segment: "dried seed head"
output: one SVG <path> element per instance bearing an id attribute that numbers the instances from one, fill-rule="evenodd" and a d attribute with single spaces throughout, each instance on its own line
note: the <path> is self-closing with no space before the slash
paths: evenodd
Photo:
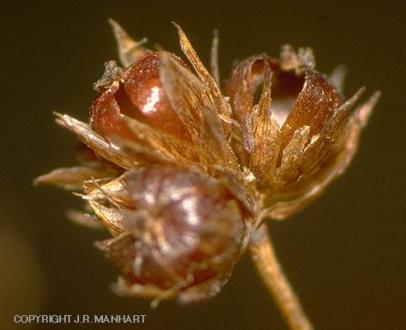
<path id="1" fill-rule="evenodd" d="M 148 295 L 158 299 L 163 297 L 169 292 L 183 301 L 189 301 L 207 298 L 215 294 L 228 278 L 234 265 L 244 249 L 247 236 L 246 214 L 227 189 L 214 179 L 195 172 L 165 168 L 154 168 L 146 170 L 128 172 L 118 179 L 119 183 L 110 183 L 95 189 L 89 196 L 91 206 L 100 217 L 104 219 L 104 223 L 117 237 L 102 243 L 103 250 L 119 271 L 122 277 L 118 290 L 124 294 Z M 118 221 L 117 213 L 122 215 Z M 137 292 L 143 287 L 142 292 Z"/>
<path id="2" fill-rule="evenodd" d="M 252 224 L 259 224 L 266 216 L 273 219 L 285 219 L 304 207 L 324 190 L 332 180 L 345 171 L 357 149 L 360 135 L 380 95 L 376 93 L 363 105 L 355 107 L 363 88 L 345 103 L 341 91 L 333 86 L 342 86 L 342 71 L 338 70 L 330 79 L 316 71 L 313 53 L 307 48 L 294 52 L 290 46 L 284 46 L 279 60 L 264 55 L 252 56 L 236 65 L 225 85 L 224 96 L 219 87 L 215 46 L 213 53 L 213 78 L 204 66 L 181 28 L 177 26 L 181 47 L 193 70 L 173 54 L 164 51 L 152 52 L 142 47 L 128 36 L 117 23 L 111 21 L 119 46 L 120 58 L 126 69 L 121 69 L 112 61 L 107 63 L 105 75 L 94 86 L 101 93 L 91 105 L 89 126 L 65 114 L 56 114 L 58 123 L 73 132 L 86 147 L 81 153 L 81 166 L 59 169 L 38 178 L 35 182 L 52 184 L 84 192 L 83 197 L 101 223 L 115 238 L 98 243 L 122 275 L 115 289 L 120 293 L 162 299 L 175 296 L 182 301 L 198 300 L 214 295 L 225 282 L 244 249 Z M 76 214 L 74 218 L 87 219 Z"/>

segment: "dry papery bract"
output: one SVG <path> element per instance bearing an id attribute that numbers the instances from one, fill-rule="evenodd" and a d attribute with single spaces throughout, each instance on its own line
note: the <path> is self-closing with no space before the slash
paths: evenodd
<path id="1" fill-rule="evenodd" d="M 108 62 L 102 79 L 94 84 L 99 95 L 91 104 L 89 124 L 63 114 L 56 113 L 58 123 L 73 132 L 81 143 L 80 164 L 71 168 L 61 168 L 38 178 L 35 182 L 57 185 L 80 194 L 87 204 L 89 213 L 112 234 L 113 238 L 97 243 L 121 274 L 114 290 L 121 294 L 151 297 L 157 301 L 174 296 L 184 302 L 206 299 L 216 294 L 228 279 L 234 265 L 246 248 L 250 236 L 265 219 L 285 219 L 305 207 L 348 167 L 358 147 L 359 137 L 380 95 L 378 91 L 363 104 L 356 105 L 365 88 L 360 89 L 346 101 L 341 90 L 343 71 L 339 68 L 329 77 L 316 71 L 313 53 L 307 47 L 296 52 L 289 46 L 283 46 L 279 59 L 264 54 L 253 56 L 237 63 L 221 88 L 218 79 L 217 48 L 218 38 L 214 39 L 211 62 L 212 74 L 205 68 L 182 29 L 177 25 L 181 48 L 190 65 L 174 54 L 161 49 L 154 51 L 144 48 L 143 43 L 133 40 L 115 21 L 110 21 L 117 39 L 122 69 L 113 61 Z"/>

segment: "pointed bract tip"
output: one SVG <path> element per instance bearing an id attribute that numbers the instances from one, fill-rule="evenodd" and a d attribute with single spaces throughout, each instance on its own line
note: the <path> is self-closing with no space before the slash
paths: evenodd
<path id="1" fill-rule="evenodd" d="M 179 24 L 174 21 L 169 22 L 173 25 L 179 30 L 179 29 L 182 30 Z"/>
<path id="2" fill-rule="evenodd" d="M 339 64 L 341 65 L 336 66 L 330 75 L 329 78 L 330 83 L 341 93 L 343 92 L 344 83 L 347 72 L 347 68 L 345 65 Z"/>
<path id="3" fill-rule="evenodd" d="M 374 108 L 378 102 L 382 94 L 381 91 L 377 90 L 379 91 L 374 92 L 370 98 L 363 104 L 357 109 L 358 113 L 358 118 L 362 127 L 364 127 L 367 125 L 369 118 L 372 113 Z"/>
<path id="4" fill-rule="evenodd" d="M 37 186 L 43 183 L 43 179 L 44 175 L 42 175 L 38 177 L 33 180 L 32 183 L 33 186 Z"/>
<path id="5" fill-rule="evenodd" d="M 187 39 L 186 35 L 181 26 L 175 22 L 173 21 L 171 21 L 171 24 L 174 25 L 177 30 L 179 38 L 182 40 L 183 39 Z"/>
<path id="6" fill-rule="evenodd" d="M 113 29 L 118 30 L 123 30 L 121 31 L 125 32 L 124 30 L 118 22 L 111 18 L 108 18 L 107 20 L 109 24 Z"/>
<path id="7" fill-rule="evenodd" d="M 365 92 L 366 91 L 366 87 L 365 86 L 361 86 L 363 87 L 360 87 L 354 95 L 354 98 L 358 98 L 362 96 Z"/>
<path id="8" fill-rule="evenodd" d="M 64 116 L 64 114 L 56 111 L 51 112 L 54 113 L 52 114 L 58 118 L 61 118 L 61 120 Z"/>
<path id="9" fill-rule="evenodd" d="M 369 102 L 374 105 L 377 103 L 382 96 L 382 92 L 379 90 L 377 91 L 375 91 L 373 95 L 370 98 L 368 102 Z"/>

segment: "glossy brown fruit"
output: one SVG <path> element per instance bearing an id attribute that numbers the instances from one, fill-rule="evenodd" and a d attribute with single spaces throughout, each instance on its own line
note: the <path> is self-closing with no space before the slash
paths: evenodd
<path id="1" fill-rule="evenodd" d="M 158 130 L 175 136 L 181 139 L 190 139 L 188 131 L 180 120 L 170 104 L 160 81 L 159 72 L 160 62 L 159 55 L 155 52 L 149 52 L 142 56 L 125 71 L 124 71 L 119 80 L 113 82 L 109 89 L 105 90 L 93 103 L 90 110 L 90 123 L 92 128 L 104 137 L 109 137 L 115 135 L 128 139 L 135 139 L 134 135 L 118 115 L 122 114 L 145 123 Z"/>

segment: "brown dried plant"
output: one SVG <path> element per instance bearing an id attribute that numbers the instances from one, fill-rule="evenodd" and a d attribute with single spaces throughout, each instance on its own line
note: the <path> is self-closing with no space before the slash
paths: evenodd
<path id="1" fill-rule="evenodd" d="M 36 179 L 36 183 L 52 184 L 74 191 L 87 202 L 87 213 L 70 212 L 71 218 L 89 226 L 100 225 L 108 230 L 114 238 L 96 243 L 121 274 L 113 289 L 120 294 L 153 298 L 153 306 L 163 299 L 174 298 L 184 302 L 206 299 L 218 293 L 229 277 L 235 264 L 248 247 L 258 270 L 292 330 L 312 328 L 278 263 L 264 224 L 265 219 L 282 220 L 299 211 L 314 199 L 338 176 L 348 167 L 358 147 L 359 137 L 379 97 L 378 91 L 362 105 L 356 105 L 365 88 L 358 91 L 346 102 L 341 91 L 343 72 L 339 67 L 329 78 L 315 70 L 314 53 L 308 48 L 301 48 L 297 53 L 289 46 L 283 46 L 279 59 L 264 54 L 253 56 L 238 63 L 220 89 L 217 59 L 217 36 L 213 42 L 210 74 L 199 58 L 186 35 L 177 24 L 181 48 L 191 67 L 176 55 L 161 49 L 154 52 L 143 47 L 143 42 L 134 41 L 116 22 L 110 20 L 117 40 L 122 69 L 113 61 L 107 62 L 104 76 L 93 86 L 100 93 L 91 105 L 89 123 L 84 123 L 66 114 L 56 113 L 58 123 L 74 133 L 80 142 L 78 166 L 58 169 Z"/>

